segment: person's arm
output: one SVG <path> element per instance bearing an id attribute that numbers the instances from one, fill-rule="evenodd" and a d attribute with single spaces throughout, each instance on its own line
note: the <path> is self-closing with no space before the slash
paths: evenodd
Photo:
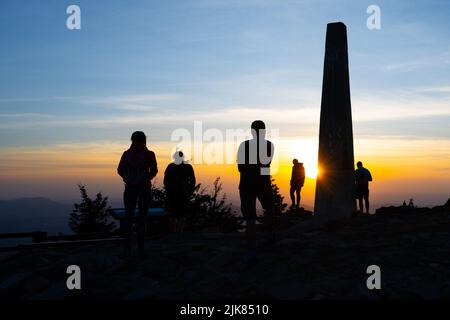
<path id="1" fill-rule="evenodd" d="M 368 181 L 373 181 L 372 176 L 369 170 L 367 170 L 368 176 Z"/>
<path id="2" fill-rule="evenodd" d="M 190 185 L 190 192 L 192 193 L 195 189 L 196 183 L 196 179 L 194 171 L 192 165 L 189 165 Z"/>
<path id="3" fill-rule="evenodd" d="M 274 145 L 270 140 L 269 142 L 269 147 L 270 149 L 268 150 L 270 154 L 269 155 L 270 160 L 269 165 L 269 167 L 273 159 L 275 147 Z"/>
<path id="4" fill-rule="evenodd" d="M 126 154 L 126 150 L 122 155 L 118 166 L 117 171 L 118 175 L 122 177 L 123 180 L 124 177 L 124 165 L 125 161 L 124 160 Z"/>
<path id="5" fill-rule="evenodd" d="M 170 164 L 169 164 L 166 169 L 164 173 L 163 184 L 165 189 L 167 190 L 169 187 L 169 178 Z"/>
<path id="6" fill-rule="evenodd" d="M 149 168 L 150 170 L 150 174 L 149 176 L 150 180 L 154 178 L 157 174 L 158 172 L 157 163 L 155 155 L 155 153 L 150 151 L 150 164 Z"/>
<path id="7" fill-rule="evenodd" d="M 191 165 L 192 177 L 192 183 L 193 189 L 195 188 L 196 184 L 196 180 L 195 173 L 192 166 Z"/>
<path id="8" fill-rule="evenodd" d="M 244 142 L 242 143 L 241 143 L 238 149 L 237 160 L 238 166 L 238 170 L 239 172 L 243 172 L 245 167 L 246 159 L 246 153 L 245 146 L 245 142 Z"/>

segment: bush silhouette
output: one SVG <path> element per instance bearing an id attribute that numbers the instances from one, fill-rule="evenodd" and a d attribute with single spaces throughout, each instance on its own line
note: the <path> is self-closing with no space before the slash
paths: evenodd
<path id="1" fill-rule="evenodd" d="M 223 188 L 219 178 L 216 178 L 210 191 L 205 187 L 200 184 L 196 185 L 193 193 L 190 198 L 190 201 L 186 218 L 187 228 L 193 231 L 199 231 L 206 228 L 216 228 L 220 231 L 225 232 L 230 232 L 235 231 L 241 228 L 241 219 L 233 212 L 232 205 L 227 202 L 226 194 L 222 193 Z M 152 206 L 158 206 L 167 207 L 167 198 L 164 188 L 152 186 L 152 198 L 153 196 Z"/>
<path id="2" fill-rule="evenodd" d="M 278 186 L 276 185 L 275 180 L 276 179 L 271 179 L 271 184 L 274 200 L 274 213 L 277 217 L 277 215 L 281 215 L 285 210 L 287 206 L 287 205 L 284 201 L 284 197 L 280 194 L 280 190 Z"/>
<path id="3" fill-rule="evenodd" d="M 78 185 L 81 195 L 81 203 L 74 203 L 74 209 L 70 215 L 69 224 L 70 228 L 77 234 L 107 234 L 113 232 L 116 228 L 114 223 L 109 221 L 109 210 L 111 209 L 108 203 L 108 197 L 104 197 L 101 193 L 97 193 L 95 199 L 90 198 L 87 193 L 86 186 L 82 185 Z"/>

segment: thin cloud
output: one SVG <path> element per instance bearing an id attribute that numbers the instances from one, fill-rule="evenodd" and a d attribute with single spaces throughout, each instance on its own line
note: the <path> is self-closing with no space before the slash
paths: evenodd
<path id="1" fill-rule="evenodd" d="M 113 104 L 111 105 L 117 104 L 126 103 L 124 104 L 131 103 L 151 103 L 165 101 L 173 101 L 181 99 L 184 96 L 177 94 L 173 94 L 159 93 L 157 94 L 134 94 L 128 95 L 108 96 L 92 97 L 88 98 L 84 98 L 83 101 L 87 103 L 100 104 Z"/>
<path id="2" fill-rule="evenodd" d="M 443 86 L 434 86 L 424 87 L 417 89 L 419 92 L 428 93 L 443 93 L 450 94 L 450 85 L 445 85 Z"/>
<path id="3" fill-rule="evenodd" d="M 427 56 L 422 58 L 404 61 L 404 60 L 382 66 L 382 69 L 388 72 L 409 72 L 418 70 L 422 69 L 426 69 L 445 68 L 450 66 L 450 52 L 446 52 L 442 54 L 437 54 L 433 56 Z"/>
<path id="4" fill-rule="evenodd" d="M 1 113 L 0 116 L 0 118 L 5 118 L 9 119 L 10 118 L 46 118 L 48 119 L 56 117 L 53 115 L 38 113 Z"/>
<path id="5" fill-rule="evenodd" d="M 175 112 L 170 106 L 166 109 L 148 105 L 132 104 L 124 104 L 120 106 L 128 111 L 137 111 L 133 113 L 122 113 L 109 116 L 100 115 L 80 116 L 66 116 L 48 115 L 28 113 L 2 114 L 0 117 L 9 120 L 0 124 L 0 129 L 6 129 L 40 127 L 122 127 L 142 125 L 152 125 L 156 126 L 173 125 L 182 126 L 200 120 L 224 126 L 234 126 L 241 123 L 245 124 L 256 117 L 265 119 L 269 122 L 281 125 L 314 125 L 319 123 L 320 105 L 320 100 L 313 101 L 312 97 L 306 97 L 306 103 L 276 104 L 271 101 L 265 103 L 258 107 L 244 104 L 228 106 L 202 105 L 195 107 L 178 105 Z M 373 122 L 383 120 L 412 119 L 424 117 L 443 116 L 450 115 L 447 99 L 438 99 L 417 93 L 421 90 L 411 91 L 385 92 L 374 92 L 370 94 L 360 91 L 355 93 L 352 99 L 353 118 L 355 122 Z M 282 95 L 286 101 L 286 95 L 294 94 L 294 92 L 283 92 Z M 121 101 L 128 101 L 126 98 L 120 98 L 116 100 L 107 100 L 116 102 Z M 270 96 L 276 101 L 277 92 L 272 92 Z M 142 113 L 151 109 L 152 114 Z M 129 101 L 136 101 L 136 98 L 130 98 Z"/>
<path id="6" fill-rule="evenodd" d="M 0 103 L 12 103 L 19 102 L 17 103 L 28 102 L 33 102 L 54 101 L 64 101 L 78 99 L 81 97 L 61 96 L 49 96 L 47 97 L 26 97 L 22 98 L 20 97 L 0 98 Z"/>

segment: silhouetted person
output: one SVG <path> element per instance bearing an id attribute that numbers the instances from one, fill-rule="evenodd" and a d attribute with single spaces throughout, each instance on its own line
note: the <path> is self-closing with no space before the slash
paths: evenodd
<path id="1" fill-rule="evenodd" d="M 415 207 L 413 199 L 412 198 L 409 200 L 408 207 L 414 209 Z"/>
<path id="2" fill-rule="evenodd" d="M 165 171 L 164 178 L 164 185 L 168 200 L 168 207 L 170 215 L 169 224 L 170 232 L 182 234 L 185 223 L 185 218 L 188 208 L 189 200 L 193 192 L 196 185 L 196 181 L 194 171 L 192 166 L 184 161 L 183 154 L 181 151 L 177 151 L 174 155 L 174 162 L 169 164 Z"/>
<path id="3" fill-rule="evenodd" d="M 304 184 L 305 178 L 305 167 L 304 169 L 303 163 L 299 163 L 297 159 L 293 159 L 293 164 L 291 177 L 290 184 L 290 195 L 292 203 L 292 208 L 296 208 L 294 207 L 300 208 L 301 190 Z"/>
<path id="4" fill-rule="evenodd" d="M 364 200 L 367 214 L 369 211 L 369 184 L 372 180 L 371 174 L 369 170 L 363 167 L 362 161 L 357 161 L 357 168 L 355 171 L 355 176 L 356 198 L 358 199 L 360 212 L 364 212 L 363 201 Z"/>
<path id="5" fill-rule="evenodd" d="M 239 186 L 241 205 L 241 211 L 246 222 L 246 235 L 248 243 L 248 254 L 247 256 L 249 264 L 256 262 L 256 199 L 259 200 L 265 212 L 269 224 L 271 240 L 274 238 L 273 221 L 274 201 L 273 192 L 271 187 L 270 166 L 273 155 L 274 147 L 273 143 L 265 139 L 265 125 L 263 121 L 258 120 L 253 122 L 251 126 L 253 139 L 245 141 L 240 144 L 238 151 L 238 169 L 240 173 L 240 181 Z"/>
<path id="6" fill-rule="evenodd" d="M 137 131 L 132 134 L 131 139 L 132 143 L 129 149 L 124 152 L 119 163 L 117 171 L 122 178 L 125 184 L 124 198 L 124 205 L 126 213 L 126 222 L 124 256 L 127 257 L 131 255 L 131 243 L 132 229 L 134 218 L 134 212 L 137 204 L 139 209 L 138 217 L 136 222 L 137 228 L 139 257 L 145 258 L 145 230 L 147 214 L 151 199 L 151 181 L 156 175 L 158 171 L 155 154 L 146 148 L 146 136 L 142 131 Z"/>

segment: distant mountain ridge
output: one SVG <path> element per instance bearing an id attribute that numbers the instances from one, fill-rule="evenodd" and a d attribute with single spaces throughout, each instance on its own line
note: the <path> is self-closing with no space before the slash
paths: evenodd
<path id="1" fill-rule="evenodd" d="M 64 204 L 42 197 L 34 197 L 32 198 L 20 198 L 12 200 L 0 200 L 0 233 L 20 232 L 46 231 L 50 234 L 55 234 L 59 232 L 66 234 L 71 232 L 68 223 L 69 216 L 72 210 L 73 206 L 68 204 Z"/>

